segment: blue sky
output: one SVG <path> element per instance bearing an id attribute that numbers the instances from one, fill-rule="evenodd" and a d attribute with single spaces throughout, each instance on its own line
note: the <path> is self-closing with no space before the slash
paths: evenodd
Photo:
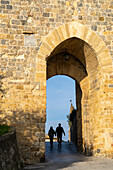
<path id="1" fill-rule="evenodd" d="M 47 111 L 46 109 L 47 114 L 46 131 L 47 134 L 50 127 L 52 125 L 55 130 L 59 122 L 60 123 L 61 123 L 64 128 L 66 135 L 67 136 L 63 137 L 64 140 L 68 140 L 68 129 L 67 116 L 65 115 L 69 114 L 70 106 L 71 105 L 70 101 L 71 99 L 74 106 L 74 107 L 76 106 L 75 101 L 75 82 L 72 78 L 65 76 L 58 75 L 53 77 L 48 80 L 47 81 Z"/>

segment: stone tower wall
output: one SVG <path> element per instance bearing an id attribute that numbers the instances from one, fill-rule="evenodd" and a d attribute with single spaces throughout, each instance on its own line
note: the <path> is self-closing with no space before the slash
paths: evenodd
<path id="1" fill-rule="evenodd" d="M 103 118 L 104 124 L 111 131 L 104 131 L 107 137 L 104 139 L 100 138 L 108 150 L 107 155 L 112 155 L 113 147 L 112 140 L 113 134 L 111 129 L 113 125 L 112 107 L 113 103 L 112 101 L 113 97 L 113 69 L 112 65 L 113 49 L 113 0 L 40 0 L 42 1 L 34 0 L 1 0 L 0 3 L 0 104 L 0 123 L 6 123 L 17 129 L 17 136 L 22 162 L 31 163 L 35 163 L 44 160 L 45 152 L 45 132 L 46 110 L 46 62 L 45 58 L 49 56 L 45 49 L 49 51 L 58 45 L 58 44 L 54 39 L 58 40 L 58 30 L 54 32 L 48 41 L 49 45 L 45 41 L 46 36 L 51 32 L 64 24 L 68 23 L 68 28 L 71 22 L 80 24 L 88 28 L 83 32 L 86 40 L 90 33 L 87 30 L 91 30 L 103 40 L 106 46 L 100 46 L 98 47 L 99 43 L 95 44 L 95 48 L 100 48 L 98 50 L 100 54 L 103 52 L 101 66 L 99 69 L 104 72 L 103 78 L 100 74 L 101 81 L 99 82 L 103 90 L 97 94 L 102 101 L 102 102 L 107 105 L 98 111 L 104 114 Z M 86 96 L 90 95 L 91 99 L 89 105 L 91 105 L 89 111 L 95 113 L 95 105 L 92 104 L 93 100 L 91 97 L 93 93 L 89 92 Z M 90 126 L 94 125 L 95 120 L 92 113 L 91 118 L 92 123 Z M 95 148 L 98 149 L 97 145 L 98 141 L 96 141 L 96 133 L 95 136 Z M 92 84 L 93 87 L 96 86 L 96 79 Z M 85 91 L 84 81 L 82 83 L 83 91 Z M 65 26 L 64 31 L 69 31 Z M 82 30 L 79 30 L 79 34 L 82 34 Z M 109 138 L 110 146 L 109 145 L 107 139 Z M 83 95 L 84 99 L 85 104 L 85 95 Z M 94 142 L 92 138 L 90 142 Z M 97 40 L 93 38 L 94 42 Z M 54 40 L 53 45 L 51 42 Z M 100 130 L 103 134 L 101 127 Z M 88 132 L 88 133 L 90 137 L 90 132 Z M 106 50 L 105 53 L 103 51 Z M 96 107 L 97 110 L 98 105 Z M 76 37 L 76 30 L 75 35 Z"/>

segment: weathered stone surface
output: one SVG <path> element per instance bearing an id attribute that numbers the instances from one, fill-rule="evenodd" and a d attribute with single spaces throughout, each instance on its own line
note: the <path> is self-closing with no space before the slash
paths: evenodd
<path id="1" fill-rule="evenodd" d="M 14 132 L 10 132 L 12 133 L 9 133 L 0 137 L 0 169 L 3 170 L 20 170 L 21 168 L 21 164 L 19 154 L 17 143 L 16 137 L 16 133 Z"/>
<path id="2" fill-rule="evenodd" d="M 0 30 L 0 123 L 6 123 L 17 128 L 17 138 L 22 162 L 29 163 L 35 163 L 41 160 L 41 154 L 44 159 L 45 148 L 44 147 L 44 135 L 45 129 L 44 124 L 46 120 L 46 80 L 51 77 L 59 74 L 67 75 L 77 80 L 82 92 L 81 107 L 83 150 L 87 152 L 92 151 L 92 154 L 99 155 L 107 155 L 108 157 L 112 157 L 113 149 L 113 138 L 111 134 L 113 129 L 112 125 L 113 113 L 113 90 L 112 86 L 113 82 L 112 78 L 113 74 L 113 66 L 112 62 L 113 52 L 113 32 L 112 28 L 113 22 L 113 14 L 112 1 L 108 0 L 94 1 L 89 0 L 83 1 L 79 0 L 69 1 L 62 1 L 56 0 L 46 1 L 38 1 L 34 0 L 30 1 L 26 0 L 22 1 L 14 1 L 0 0 L 0 17 L 1 21 Z M 39 146 L 33 152 L 31 148 L 35 148 L 37 144 Z M 79 110 L 78 111 L 80 115 L 80 106 L 78 105 Z M 97 153 L 97 149 L 101 149 L 99 153 Z"/>

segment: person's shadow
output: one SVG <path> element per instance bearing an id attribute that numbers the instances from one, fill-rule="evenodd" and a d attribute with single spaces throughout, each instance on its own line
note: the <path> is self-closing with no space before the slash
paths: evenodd
<path id="1" fill-rule="evenodd" d="M 62 150 L 62 146 L 60 145 L 58 145 L 58 152 L 61 152 Z"/>

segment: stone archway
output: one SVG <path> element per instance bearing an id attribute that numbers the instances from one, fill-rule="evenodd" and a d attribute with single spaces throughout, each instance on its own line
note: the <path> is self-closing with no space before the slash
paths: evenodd
<path id="1" fill-rule="evenodd" d="M 82 87 L 82 81 L 89 83 L 89 79 L 91 79 L 92 83 L 98 79 L 98 74 L 100 74 L 96 72 L 97 69 L 99 64 L 96 58 L 96 55 L 89 45 L 82 40 L 73 37 L 73 38 L 68 39 L 59 44 L 52 52 L 48 58 L 46 59 L 47 63 L 47 79 L 53 76 L 58 75 L 66 75 L 72 78 L 77 81 L 78 86 L 77 87 L 77 134 L 78 135 L 77 138 L 78 139 L 77 143 L 79 150 L 82 150 L 82 140 L 81 133 L 83 137 L 84 135 L 88 136 L 90 130 L 91 132 L 92 130 L 90 129 L 89 131 L 88 126 L 89 127 L 91 122 L 90 121 L 88 117 L 86 121 L 86 118 L 84 118 L 89 116 L 89 114 L 88 110 L 85 109 L 89 107 L 89 102 L 87 98 L 87 102 L 85 104 L 81 103 L 86 107 L 81 109 L 84 111 L 83 112 L 83 117 L 82 115 L 79 104 L 81 102 L 79 96 L 79 94 L 80 92 L 78 87 L 81 86 L 82 90 L 82 93 L 86 95 L 87 97 L 88 98 L 88 94 L 90 90 L 89 88 L 88 90 L 88 85 L 86 86 L 88 92 L 86 93 Z M 89 147 L 91 148 L 90 143 L 87 141 L 90 140 L 91 142 L 91 138 L 89 136 L 87 140 L 86 138 L 88 137 L 82 138 L 84 139 L 83 142 L 85 146 L 87 142 L 87 145 L 85 149 L 86 150 L 90 150 Z M 85 134 L 82 133 L 82 125 L 81 121 L 83 120 L 84 124 L 83 126 L 85 130 Z M 95 86 L 90 88 L 97 88 L 98 90 L 98 84 L 96 81 Z M 92 62 L 93 60 L 93 64 L 92 66 Z M 93 80 L 92 78 L 93 76 Z"/>
<path id="2" fill-rule="evenodd" d="M 41 45 L 39 50 L 37 59 L 41 57 L 41 56 L 45 58 L 46 59 L 48 57 L 55 47 L 59 45 L 60 43 L 69 38 L 75 37 L 80 39 L 84 41 L 92 47 L 96 53 L 97 57 L 98 60 L 101 67 L 106 66 L 112 65 L 112 62 L 111 57 L 107 48 L 104 42 L 96 33 L 89 29 L 85 26 L 81 24 L 74 22 L 70 23 L 68 23 L 61 26 L 57 28 L 53 31 L 44 39 L 42 44 Z M 109 62 L 105 62 L 105 60 L 107 61 Z"/>
<path id="3" fill-rule="evenodd" d="M 42 69 L 43 82 L 46 83 L 46 79 L 54 75 L 61 74 L 67 75 L 77 80 L 80 85 L 82 92 L 82 128 L 83 148 L 86 153 L 92 152 L 92 154 L 100 154 L 113 156 L 112 132 L 112 128 L 107 126 L 106 125 L 106 112 L 112 113 L 112 108 L 107 107 L 107 102 L 111 99 L 107 98 L 110 89 L 104 87 L 106 86 L 110 87 L 110 79 L 109 75 L 112 74 L 112 60 L 108 50 L 105 44 L 97 34 L 89 29 L 83 25 L 76 23 L 68 23 L 57 28 L 48 35 L 43 41 L 40 47 L 37 58 L 36 72 L 34 80 L 36 83 L 39 79 L 40 72 L 39 63 L 42 63 L 43 71 Z M 75 55 L 68 52 L 68 54 L 71 59 L 70 66 L 66 66 L 66 62 L 65 59 L 67 51 L 58 50 L 63 48 L 63 44 L 66 44 L 66 41 L 71 41 L 69 40 L 73 39 L 75 45 L 77 41 L 81 44 L 81 46 L 84 56 L 84 60 L 82 56 L 82 58 L 75 57 Z M 52 60 L 54 60 L 51 66 L 53 75 L 50 75 L 49 66 L 47 69 L 49 73 L 46 78 L 46 61 L 51 65 Z M 109 117 L 107 122 L 111 122 L 111 117 Z M 60 66 L 63 62 L 63 71 Z M 69 67 L 71 67 L 73 71 L 69 71 Z M 58 66 L 55 71 L 55 65 Z M 78 74 L 74 74 L 75 70 Z M 110 139 L 108 142 L 108 138 Z M 68 49 L 69 52 L 69 46 Z"/>

